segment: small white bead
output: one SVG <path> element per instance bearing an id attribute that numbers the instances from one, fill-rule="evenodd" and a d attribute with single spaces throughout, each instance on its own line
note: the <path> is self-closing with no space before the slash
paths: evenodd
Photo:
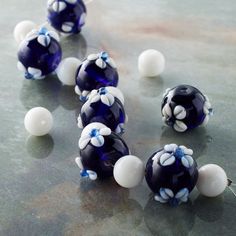
<path id="1" fill-rule="evenodd" d="M 57 69 L 56 70 L 57 75 L 59 79 L 62 83 L 66 85 L 71 86 L 75 85 L 76 77 L 76 73 L 81 62 L 79 59 L 72 57 L 68 57 L 70 58 L 66 58 L 61 61 Z"/>
<path id="2" fill-rule="evenodd" d="M 38 136 L 42 136 L 48 134 L 51 129 L 53 125 L 53 118 L 51 112 L 46 109 L 47 108 L 39 107 L 35 107 L 28 111 L 24 119 L 24 124 L 26 129 L 31 135 Z"/>
<path id="3" fill-rule="evenodd" d="M 128 155 L 119 159 L 115 164 L 113 171 L 113 175 L 117 183 L 121 186 L 127 188 L 132 188 L 138 185 L 142 182 L 144 175 L 144 165 L 142 161 L 137 157 L 132 155 Z"/>
<path id="4" fill-rule="evenodd" d="M 143 51 L 140 55 L 138 59 L 138 69 L 141 76 L 148 77 L 152 77 L 160 75 L 164 70 L 165 68 L 165 59 L 162 53 L 156 50 L 152 49 L 148 49 L 148 50 Z"/>
<path id="5" fill-rule="evenodd" d="M 24 41 L 24 39 L 28 33 L 37 27 L 37 26 L 34 22 L 27 20 L 19 22 L 16 26 L 15 26 L 13 34 L 14 34 L 15 41 L 19 44 L 23 39 Z"/>
<path id="6" fill-rule="evenodd" d="M 224 192 L 225 188 L 226 188 L 228 183 L 227 176 L 225 172 L 220 166 L 213 164 L 208 164 L 203 166 L 198 170 L 199 174 L 197 184 L 196 186 L 199 192 L 203 195 L 209 197 L 215 197 L 219 195 Z"/>

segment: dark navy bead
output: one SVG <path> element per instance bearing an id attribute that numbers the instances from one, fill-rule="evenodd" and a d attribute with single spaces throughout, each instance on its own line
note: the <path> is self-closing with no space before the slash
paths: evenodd
<path id="1" fill-rule="evenodd" d="M 127 119 L 125 112 L 124 107 L 122 103 L 116 95 L 112 92 L 119 91 L 116 87 L 111 92 L 110 89 L 112 87 L 104 88 L 104 87 L 97 90 L 93 91 L 89 97 L 88 101 L 82 106 L 80 114 L 78 118 L 78 124 L 79 128 L 83 128 L 90 123 L 95 122 L 99 122 L 104 124 L 108 127 L 113 131 L 117 133 L 122 133 L 124 129 L 124 124 L 126 123 Z"/>
<path id="2" fill-rule="evenodd" d="M 118 84 L 118 75 L 115 63 L 113 59 L 105 52 L 102 52 L 98 54 L 92 54 L 88 56 L 86 60 L 84 60 L 82 64 L 79 66 L 76 78 L 76 86 L 75 90 L 78 95 L 80 95 L 80 99 L 84 102 L 87 98 L 87 95 L 94 89 L 98 89 L 101 87 L 112 86 L 116 87 Z"/>
<path id="3" fill-rule="evenodd" d="M 146 167 L 145 176 L 147 183 L 150 188 L 155 194 L 155 200 L 159 201 L 163 203 L 167 202 L 173 205 L 177 205 L 182 202 L 186 202 L 188 200 L 188 196 L 195 186 L 197 181 L 198 175 L 197 165 L 195 161 L 192 157 L 192 150 L 187 148 L 184 146 L 178 146 L 175 144 L 168 144 L 170 145 L 165 145 L 165 147 L 154 153 L 148 160 Z"/>
<path id="4" fill-rule="evenodd" d="M 24 72 L 26 79 L 41 79 L 55 70 L 61 61 L 62 53 L 60 45 L 58 41 L 58 36 L 54 31 L 49 31 L 45 28 L 43 28 L 38 31 L 33 31 L 27 35 L 25 39 L 20 45 L 18 52 L 18 69 Z"/>
<path id="5" fill-rule="evenodd" d="M 198 89 L 192 86 L 188 85 L 180 85 L 171 89 L 167 89 L 166 94 L 165 92 L 161 107 L 163 119 L 167 125 L 173 127 L 176 131 L 181 132 L 191 129 L 195 128 L 201 125 L 206 125 L 209 119 L 209 115 L 213 112 L 212 111 L 211 105 L 207 97 L 201 93 Z"/>
<path id="6" fill-rule="evenodd" d="M 48 19 L 51 25 L 57 30 L 64 33 L 71 34 L 76 34 L 80 32 L 82 27 L 85 23 L 86 12 L 86 8 L 82 0 L 48 0 Z"/>
<path id="7" fill-rule="evenodd" d="M 86 126 L 82 133 L 79 141 L 80 155 L 79 165 L 77 160 L 76 162 L 82 170 L 81 171 L 81 176 L 90 176 L 92 172 L 93 176 L 97 176 L 100 178 L 105 178 L 113 176 L 113 169 L 114 165 L 118 159 L 124 156 L 129 154 L 129 150 L 128 147 L 121 137 L 116 134 L 104 125 L 100 123 L 92 123 Z"/>

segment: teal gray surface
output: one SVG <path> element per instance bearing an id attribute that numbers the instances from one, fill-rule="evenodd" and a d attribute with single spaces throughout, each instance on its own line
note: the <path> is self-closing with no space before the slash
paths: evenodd
<path id="1" fill-rule="evenodd" d="M 91 182 L 80 178 L 74 159 L 78 154 L 77 144 L 80 133 L 76 125 L 76 117 L 82 105 L 71 88 L 62 85 L 54 75 L 43 81 L 26 81 L 16 68 L 16 58 L 17 46 L 11 34 L 16 23 L 25 19 L 31 19 L 39 24 L 45 22 L 46 8 L 46 1 L 12 0 L 1 0 L 0 17 L 0 70 L 1 74 L 0 117 L 0 235 L 16 236 L 49 235 L 119 235 L 236 235 L 236 199 L 228 189 L 220 197 L 209 199 L 199 196 L 197 190 L 193 191 L 189 203 L 174 209 L 154 202 L 145 182 L 137 188 L 130 190 L 120 188 L 112 180 L 101 182 Z M 236 58 L 236 2 L 232 0 L 180 0 L 138 0 L 134 1 L 120 0 L 94 0 L 88 7 L 87 23 L 80 36 L 62 38 L 63 57 L 74 56 L 82 59 L 89 53 L 107 50 L 116 60 L 120 76 L 120 87 L 126 98 L 126 110 L 129 116 L 129 120 L 124 137 L 133 153 L 146 161 L 153 151 L 167 143 L 183 144 L 193 149 L 199 166 L 209 163 L 216 163 L 223 167 L 230 178 L 236 181 L 236 149 L 235 145 L 236 135 L 235 94 L 236 76 L 235 62 Z M 160 106 L 163 91 L 167 88 L 183 83 L 190 84 L 197 87 L 210 97 L 214 110 L 214 115 L 205 129 L 200 128 L 185 134 L 179 134 L 164 126 L 161 119 Z M 25 113 L 34 106 L 43 106 L 52 111 L 55 123 L 50 135 L 40 138 L 30 137 L 24 129 L 23 121 Z M 137 69 L 137 56 L 146 48 L 155 48 L 164 53 L 167 62 L 165 71 L 162 76 L 156 79 L 140 79 Z"/>

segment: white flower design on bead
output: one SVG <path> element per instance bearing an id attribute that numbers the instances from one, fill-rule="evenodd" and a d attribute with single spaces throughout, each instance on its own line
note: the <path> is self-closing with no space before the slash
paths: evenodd
<path id="1" fill-rule="evenodd" d="M 26 69 L 24 65 L 19 61 L 18 60 L 17 66 L 19 70 L 25 73 L 25 78 L 28 79 L 32 79 L 39 80 L 44 78 L 46 76 L 42 76 L 42 74 L 41 70 L 36 68 L 30 67 L 29 67 Z"/>
<path id="2" fill-rule="evenodd" d="M 179 132 L 183 132 L 187 130 L 187 127 L 186 124 L 181 120 L 185 119 L 185 118 L 187 114 L 186 110 L 183 106 L 179 105 L 178 105 L 175 107 L 173 113 L 171 107 L 170 108 L 169 103 L 166 103 L 162 110 L 163 120 L 164 122 L 168 123 L 168 122 L 172 124 L 174 129 Z"/>
<path id="3" fill-rule="evenodd" d="M 202 126 L 204 126 L 208 123 L 209 119 L 209 116 L 213 115 L 213 110 L 210 102 L 208 96 L 204 95 L 204 96 L 206 100 L 204 104 L 203 111 L 205 115 L 206 115 L 202 124 Z"/>
<path id="4" fill-rule="evenodd" d="M 53 11 L 58 13 L 62 11 L 67 7 L 67 3 L 70 4 L 74 4 L 78 1 L 76 0 L 66 0 L 62 1 L 62 0 L 61 1 L 57 0 L 48 0 L 47 5 L 52 7 L 52 9 Z"/>
<path id="5" fill-rule="evenodd" d="M 26 39 L 28 41 L 29 41 L 33 40 L 37 38 L 38 43 L 45 47 L 49 46 L 50 42 L 51 42 L 51 38 L 53 38 L 57 41 L 59 42 L 59 38 L 58 34 L 54 31 L 49 31 L 45 28 L 43 27 L 39 30 L 34 30 L 27 34 Z"/>
<path id="6" fill-rule="evenodd" d="M 90 103 L 96 102 L 100 100 L 101 100 L 102 103 L 110 107 L 111 106 L 112 106 L 115 100 L 114 96 L 110 93 L 108 91 L 105 87 L 103 87 L 97 90 L 93 90 L 90 95 L 89 98 L 90 99 L 86 102 L 92 102 Z"/>
<path id="7" fill-rule="evenodd" d="M 104 137 L 102 136 L 107 136 L 111 134 L 111 129 L 105 126 L 106 125 L 97 126 L 98 123 L 92 123 L 84 129 L 79 140 L 79 148 L 82 149 L 84 149 L 90 142 L 93 146 L 98 147 L 99 147 L 103 146 L 104 142 Z"/>
<path id="8" fill-rule="evenodd" d="M 168 202 L 172 205 L 177 205 L 181 203 L 182 202 L 187 202 L 188 200 L 189 194 L 189 190 L 186 188 L 184 188 L 180 190 L 174 195 L 173 191 L 171 189 L 167 188 L 160 188 L 159 193 L 154 196 L 154 199 L 162 203 L 166 203 Z"/>
<path id="9" fill-rule="evenodd" d="M 110 57 L 109 56 L 107 52 L 102 52 L 98 54 L 90 54 L 87 58 L 87 60 L 91 61 L 96 59 L 95 64 L 102 69 L 105 69 L 107 65 L 111 66 L 112 68 L 116 68 L 116 65 L 113 59 Z"/>
<path id="10" fill-rule="evenodd" d="M 172 165 L 178 158 L 181 162 L 184 167 L 189 168 L 194 164 L 194 161 L 192 157 L 190 156 L 194 153 L 193 152 L 192 150 L 187 148 L 184 146 L 183 145 L 179 146 L 175 144 L 169 144 L 164 146 L 164 150 L 162 150 L 156 153 L 154 157 L 152 158 L 155 162 L 156 163 L 160 162 L 160 165 L 165 166 L 167 166 Z"/>

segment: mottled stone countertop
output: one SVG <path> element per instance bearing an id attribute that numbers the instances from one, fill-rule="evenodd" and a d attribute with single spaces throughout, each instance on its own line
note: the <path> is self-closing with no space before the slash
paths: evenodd
<path id="1" fill-rule="evenodd" d="M 145 181 L 137 188 L 129 190 L 118 187 L 113 180 L 102 182 L 91 182 L 85 179 L 80 180 L 79 171 L 74 162 L 74 158 L 78 155 L 78 138 L 80 133 L 76 125 L 76 118 L 81 106 L 72 88 L 61 85 L 54 75 L 43 81 L 26 81 L 16 69 L 16 59 L 17 46 L 11 34 L 16 23 L 25 19 L 31 19 L 39 24 L 44 22 L 46 17 L 46 1 L 14 0 L 1 0 L 0 15 L 0 70 L 1 74 L 0 117 L 0 235 L 18 236 L 101 235 L 113 236 L 146 235 L 236 235 L 236 199 L 228 188 L 221 197 L 210 199 L 199 196 L 197 190 L 193 191 L 189 203 L 173 208 L 154 202 Z M 94 0 L 88 7 L 87 23 L 80 36 L 62 38 L 63 57 L 74 56 L 81 58 L 92 52 L 107 50 L 117 62 L 120 78 L 119 86 L 124 93 L 126 100 L 126 109 L 129 119 L 124 137 L 132 152 L 146 161 L 153 151 L 167 143 L 173 142 L 192 147 L 199 166 L 209 163 L 216 163 L 223 167 L 231 179 L 236 180 L 236 114 L 235 110 L 236 92 L 236 0 L 138 0 L 134 1 L 120 0 Z M 205 129 L 200 128 L 185 134 L 179 134 L 164 126 L 161 119 L 160 106 L 163 91 L 167 88 L 183 83 L 190 84 L 199 88 L 210 97 L 214 110 L 214 115 Z M 53 113 L 55 124 L 49 135 L 41 138 L 30 137 L 24 129 L 23 121 L 26 111 L 35 106 L 44 106 Z M 159 79 L 140 79 L 137 69 L 137 58 L 140 52 L 148 48 L 155 48 L 163 52 L 167 62 L 165 71 Z"/>

